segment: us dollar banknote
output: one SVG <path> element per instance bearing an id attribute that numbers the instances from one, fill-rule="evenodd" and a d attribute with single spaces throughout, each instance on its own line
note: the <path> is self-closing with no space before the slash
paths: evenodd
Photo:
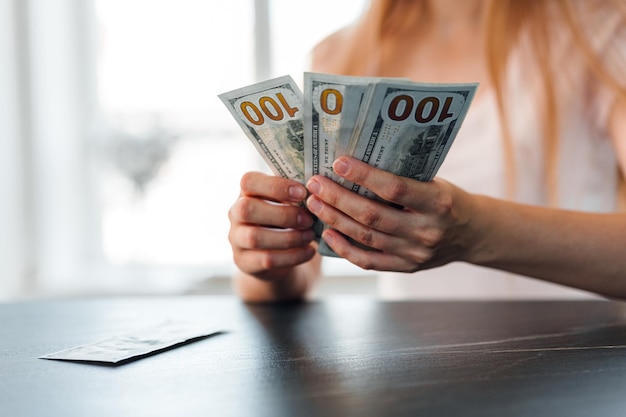
<path id="1" fill-rule="evenodd" d="M 352 134 L 362 115 L 367 94 L 373 85 L 374 78 L 343 76 L 306 72 L 304 76 L 304 145 L 305 177 L 306 181 L 314 175 L 321 175 L 334 180 L 338 180 L 332 169 L 332 164 L 337 157 L 346 153 Z"/>
<path id="2" fill-rule="evenodd" d="M 315 175 L 323 175 L 336 181 L 354 192 L 370 198 L 378 198 L 374 193 L 358 184 L 352 184 L 335 175 L 332 169 L 333 162 L 339 155 L 349 155 L 383 170 L 420 181 L 429 181 L 435 176 L 454 140 L 478 87 L 478 83 L 456 84 L 434 84 L 418 83 L 403 79 L 340 76 L 315 73 L 304 73 L 304 95 L 290 76 L 284 76 L 228 92 L 219 96 L 275 174 L 303 182 Z M 320 239 L 319 251 L 322 255 L 337 256 L 324 241 Z M 313 227 L 319 238 L 325 226 L 316 219 Z"/>
<path id="3" fill-rule="evenodd" d="M 423 84 L 400 80 L 391 82 L 384 80 L 375 84 L 368 107 L 362 124 L 355 129 L 346 153 L 373 166 L 400 176 L 412 178 L 419 181 L 429 181 L 434 178 L 446 155 L 466 115 L 479 84 Z M 344 187 L 369 198 L 378 198 L 372 191 L 357 184 L 340 181 Z M 338 256 L 322 239 L 319 246 L 319 252 L 326 256 Z"/>
<path id="4" fill-rule="evenodd" d="M 304 126 L 303 97 L 302 93 L 292 78 L 288 75 L 265 81 L 218 95 L 229 110 L 237 122 L 275 174 L 304 183 L 305 179 L 304 170 Z M 313 228 L 318 240 L 323 230 L 323 224 L 315 218 Z"/>
<path id="5" fill-rule="evenodd" d="M 304 182 L 304 164 L 303 153 L 304 149 L 303 100 L 302 93 L 294 81 L 290 76 L 283 76 L 221 94 L 218 96 L 226 106 L 245 133 L 255 146 L 260 154 L 276 175 Z"/>
<path id="6" fill-rule="evenodd" d="M 341 76 L 307 72 L 304 76 L 304 158 L 305 181 L 316 175 L 321 175 L 339 182 L 339 179 L 333 172 L 332 165 L 336 157 L 345 154 L 353 131 L 355 126 L 362 117 L 364 98 L 371 89 L 372 78 Z M 313 228 L 319 240 L 325 225 L 315 217 Z"/>
<path id="7" fill-rule="evenodd" d="M 422 181 L 430 181 L 436 174 L 450 148 L 465 117 L 479 84 L 430 84 L 400 81 L 389 82 L 384 80 L 375 85 L 370 105 L 366 113 L 362 127 L 351 139 L 347 153 L 354 157 L 373 166 L 398 175 Z M 351 185 L 352 190 L 366 196 L 375 197 L 370 191 L 356 185 Z"/>

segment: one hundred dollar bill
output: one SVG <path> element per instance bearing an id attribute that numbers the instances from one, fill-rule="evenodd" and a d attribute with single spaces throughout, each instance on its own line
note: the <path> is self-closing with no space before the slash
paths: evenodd
<path id="1" fill-rule="evenodd" d="M 322 175 L 336 181 L 340 180 L 333 172 L 332 165 L 335 159 L 346 152 L 353 130 L 360 119 L 359 115 L 363 112 L 362 103 L 367 92 L 371 90 L 372 78 L 341 76 L 307 72 L 304 76 L 304 163 L 306 181 L 315 175 Z M 322 222 L 315 218 L 313 228 L 319 239 L 324 227 Z"/>
<path id="2" fill-rule="evenodd" d="M 304 183 L 305 179 L 304 166 L 304 125 L 303 96 L 293 79 L 289 76 L 282 76 L 221 94 L 219 97 L 229 110 L 235 119 L 275 174 Z M 313 227 L 317 240 L 321 235 L 323 224 L 315 218 Z"/>
<path id="3" fill-rule="evenodd" d="M 307 72 L 304 76 L 304 142 L 305 176 L 306 181 L 314 175 L 321 175 L 334 180 L 338 180 L 332 169 L 332 164 L 337 157 L 346 153 L 353 132 L 360 119 L 366 93 L 372 89 L 373 78 L 361 77 L 342 76 Z"/>
<path id="4" fill-rule="evenodd" d="M 425 84 L 409 82 L 400 80 L 391 82 L 384 80 L 376 84 L 363 123 L 354 133 L 346 153 L 373 166 L 398 175 L 422 181 L 429 181 L 434 178 L 446 155 L 466 115 L 479 84 Z M 368 198 L 378 198 L 371 191 L 357 184 L 342 182 L 343 186 Z M 319 248 L 320 253 L 327 256 L 337 256 L 322 239 Z"/>
<path id="5" fill-rule="evenodd" d="M 348 151 L 352 156 L 380 169 L 402 176 L 422 181 L 429 181 L 434 178 L 453 142 L 463 122 L 479 84 L 427 84 L 398 81 L 393 82 L 383 81 L 375 85 L 370 106 L 366 115 L 363 126 L 358 135 L 352 138 Z M 369 197 L 371 193 L 355 185 L 352 189 Z"/>
<path id="6" fill-rule="evenodd" d="M 370 198 L 378 198 L 368 189 L 348 182 L 335 175 L 332 169 L 333 162 L 339 155 L 350 155 L 380 169 L 421 181 L 430 181 L 437 173 L 464 119 L 478 84 L 431 84 L 417 83 L 402 79 L 387 79 L 371 77 L 354 77 L 312 73 L 304 73 L 305 92 L 301 93 L 291 77 L 284 76 L 221 94 L 220 98 L 276 175 L 304 182 L 314 175 L 323 175 L 338 182 L 350 190 Z M 322 255 L 337 256 L 322 239 L 318 248 Z M 314 229 L 319 239 L 324 225 L 316 219 Z"/>
<path id="7" fill-rule="evenodd" d="M 303 152 L 304 148 L 303 101 L 302 94 L 296 84 L 290 76 L 282 76 L 218 95 L 235 119 L 274 173 L 283 177 L 304 182 L 304 165 Z"/>

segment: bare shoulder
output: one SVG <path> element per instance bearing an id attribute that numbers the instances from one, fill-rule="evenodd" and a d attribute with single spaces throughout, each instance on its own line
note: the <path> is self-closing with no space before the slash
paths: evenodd
<path id="1" fill-rule="evenodd" d="M 332 73 L 336 71 L 337 60 L 348 47 L 354 31 L 352 26 L 347 26 L 331 34 L 319 42 L 313 49 L 311 53 L 311 71 Z"/>

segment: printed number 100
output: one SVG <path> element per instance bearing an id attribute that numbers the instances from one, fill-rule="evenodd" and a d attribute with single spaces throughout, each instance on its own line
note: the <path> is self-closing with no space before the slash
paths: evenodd
<path id="1" fill-rule="evenodd" d="M 286 112 L 289 117 L 293 117 L 299 111 L 299 107 L 290 107 L 282 93 L 276 93 L 276 101 L 273 97 L 267 96 L 263 96 L 259 98 L 258 105 L 250 101 L 245 101 L 240 104 L 240 108 L 243 114 L 251 124 L 259 126 L 265 124 L 265 117 L 277 122 L 283 120 Z"/>

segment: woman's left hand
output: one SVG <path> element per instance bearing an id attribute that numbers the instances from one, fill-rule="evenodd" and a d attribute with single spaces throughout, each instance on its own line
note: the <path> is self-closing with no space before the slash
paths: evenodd
<path id="1" fill-rule="evenodd" d="M 382 199 L 393 203 L 401 208 L 361 196 L 322 176 L 316 176 L 310 179 L 306 186 L 312 195 L 307 200 L 309 210 L 331 227 L 323 233 L 323 238 L 337 254 L 358 266 L 367 269 L 412 272 L 445 264 L 452 261 L 465 260 L 475 242 L 476 234 L 472 227 L 473 209 L 473 196 L 453 185 L 437 178 L 429 182 L 422 182 L 392 174 L 373 167 L 350 157 L 339 157 L 333 165 L 334 172 L 347 180 L 368 188 Z M 345 236 L 374 250 L 363 249 L 349 241 Z"/>

